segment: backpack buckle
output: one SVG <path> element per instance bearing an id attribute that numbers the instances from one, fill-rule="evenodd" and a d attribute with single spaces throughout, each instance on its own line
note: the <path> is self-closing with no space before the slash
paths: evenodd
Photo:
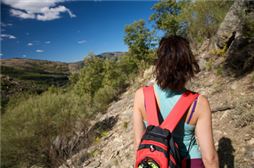
<path id="1" fill-rule="evenodd" d="M 150 145 L 150 151 L 153 152 L 155 151 L 154 145 Z"/>

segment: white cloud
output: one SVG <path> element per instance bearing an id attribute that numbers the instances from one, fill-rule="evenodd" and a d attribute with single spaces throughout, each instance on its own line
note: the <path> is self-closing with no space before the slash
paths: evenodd
<path id="1" fill-rule="evenodd" d="M 21 56 L 25 58 L 27 56 L 25 54 Z"/>
<path id="2" fill-rule="evenodd" d="M 14 16 L 25 19 L 34 19 L 42 21 L 47 21 L 57 19 L 61 17 L 60 14 L 63 13 L 68 13 L 71 18 L 76 17 L 76 15 L 72 13 L 69 9 L 62 5 L 58 6 L 57 7 L 57 3 L 67 1 L 65 0 L 45 0 L 41 1 L 33 0 L 35 1 L 27 0 L 2 0 L 3 3 L 12 7 L 13 9 L 10 10 L 11 15 Z"/>
<path id="3" fill-rule="evenodd" d="M 6 39 L 15 39 L 17 38 L 13 35 L 7 34 L 1 34 L 1 40 Z"/>
<path id="4" fill-rule="evenodd" d="M 21 11 L 22 10 L 11 9 L 10 12 L 12 16 L 21 17 L 19 18 L 28 19 L 35 19 L 35 14 L 33 13 L 29 13 Z"/>
<path id="5" fill-rule="evenodd" d="M 45 41 L 45 44 L 50 44 L 52 42 L 50 41 Z"/>
<path id="6" fill-rule="evenodd" d="M 29 43 L 26 45 L 31 46 L 33 45 L 33 43 Z"/>
<path id="7" fill-rule="evenodd" d="M 45 51 L 43 50 L 37 49 L 36 52 L 39 53 L 43 53 Z"/>
<path id="8" fill-rule="evenodd" d="M 0 56 L 3 56 L 3 53 L 0 53 Z"/>
<path id="9" fill-rule="evenodd" d="M 58 0 L 45 0 L 41 1 L 35 0 L 2 0 L 2 2 L 8 5 L 9 5 L 14 8 L 28 11 L 33 12 L 33 13 L 38 12 L 38 10 L 44 7 L 50 7 L 54 6 L 57 2 L 61 2 Z"/>
<path id="10" fill-rule="evenodd" d="M 60 13 L 64 13 L 65 12 L 69 13 L 70 17 L 75 17 L 74 13 L 73 15 L 72 13 L 69 9 L 64 6 L 60 6 L 52 8 L 46 7 L 41 9 L 41 14 L 38 14 L 37 16 L 37 20 L 45 21 L 52 20 L 60 18 Z"/>
<path id="11" fill-rule="evenodd" d="M 76 43 L 81 44 L 88 42 L 85 40 L 81 40 Z"/>

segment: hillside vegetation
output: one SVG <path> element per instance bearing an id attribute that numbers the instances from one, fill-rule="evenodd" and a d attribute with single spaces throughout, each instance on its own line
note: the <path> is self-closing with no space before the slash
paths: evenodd
<path id="1" fill-rule="evenodd" d="M 2 150 L 1 167 L 59 167 L 107 167 L 129 167 L 133 164 L 131 115 L 132 103 L 135 90 L 154 78 L 151 70 L 145 71 L 155 63 L 157 57 L 155 53 L 159 37 L 155 35 L 161 30 L 166 35 L 180 35 L 189 39 L 202 70 L 194 82 L 189 87 L 206 95 L 211 95 L 211 102 L 214 113 L 214 122 L 217 146 L 221 151 L 222 160 L 226 162 L 230 158 L 234 157 L 231 150 L 231 155 L 227 155 L 223 148 L 227 151 L 229 146 L 223 144 L 230 142 L 227 138 L 231 138 L 231 145 L 238 145 L 235 150 L 236 166 L 251 167 L 253 162 L 251 158 L 252 154 L 247 151 L 249 149 L 253 150 L 253 138 L 251 137 L 253 128 L 253 103 L 252 98 L 254 78 L 252 66 L 254 68 L 252 47 L 254 30 L 252 16 L 254 10 L 251 2 L 233 1 L 181 1 L 177 3 L 169 1 L 160 1 L 153 6 L 154 13 L 150 19 L 154 24 L 154 30 L 148 29 L 144 20 L 140 20 L 126 26 L 124 41 L 129 47 L 129 51 L 114 59 L 107 57 L 96 56 L 90 52 L 83 60 L 84 66 L 79 71 L 68 76 L 69 82 L 67 87 L 50 87 L 40 94 L 32 94 L 20 96 L 10 100 L 2 117 L 1 137 Z M 239 140 L 232 131 L 237 131 L 241 137 L 245 136 L 245 140 Z M 33 73 L 34 71 L 21 71 L 20 74 Z M 241 94 L 241 99 L 233 99 Z M 196 17 L 190 17 L 194 11 Z M 239 145 L 245 142 L 249 145 Z M 233 19 L 228 22 L 228 18 Z M 51 69 L 47 72 L 52 73 Z"/>
<path id="2" fill-rule="evenodd" d="M 66 85 L 68 81 L 68 76 L 70 73 L 69 65 L 67 63 L 47 61 L 45 60 L 36 60 L 28 59 L 15 58 L 11 59 L 0 59 L 1 69 L 1 112 L 4 113 L 6 105 L 12 96 L 18 96 L 18 94 L 26 93 L 39 94 L 48 89 L 48 87 L 53 86 L 60 87 Z"/>
<path id="3" fill-rule="evenodd" d="M 53 86 L 49 87 L 40 94 L 21 94 L 9 100 L 4 114 L 2 114 L 2 148 L 2 161 L 1 163 L 3 167 L 28 167 L 34 164 L 50 167 L 58 165 L 65 159 L 83 147 L 89 144 L 88 140 L 84 141 L 80 147 L 76 147 L 70 148 L 67 144 L 60 148 L 59 145 L 72 139 L 72 138 L 78 130 L 84 130 L 88 128 L 88 122 L 90 118 L 100 112 L 104 112 L 110 102 L 117 99 L 118 95 L 123 92 L 126 87 L 130 84 L 138 70 L 138 66 L 132 57 L 127 54 L 119 56 L 116 60 L 110 53 L 97 56 L 91 53 L 84 60 L 84 66 L 79 72 L 68 75 L 69 82 L 66 87 L 61 87 Z M 28 79 L 22 81 L 29 83 Z M 52 145 L 59 146 L 54 149 Z M 31 71 L 23 71 L 28 74 Z M 12 87 L 17 89 L 17 85 Z"/>
<path id="4" fill-rule="evenodd" d="M 67 87 L 70 82 L 70 75 L 73 80 L 79 71 L 84 65 L 84 61 L 72 62 L 74 63 L 57 62 L 44 60 L 40 60 L 19 58 L 13 58 L 9 59 L 0 59 L 1 69 L 0 73 L 1 85 L 1 112 L 4 113 L 5 111 L 5 107 L 11 98 L 19 97 L 25 94 L 40 94 L 45 91 L 52 87 Z M 103 53 L 97 56 L 99 57 L 104 58 L 114 59 L 123 54 L 123 52 L 108 52 L 107 53 Z"/>

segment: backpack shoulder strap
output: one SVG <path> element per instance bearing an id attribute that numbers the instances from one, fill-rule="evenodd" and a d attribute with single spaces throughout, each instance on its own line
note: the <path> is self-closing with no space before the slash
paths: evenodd
<path id="1" fill-rule="evenodd" d="M 146 114 L 147 114 L 148 125 L 152 125 L 159 126 L 159 122 L 158 115 L 157 106 L 155 98 L 153 86 L 151 85 L 149 86 L 144 86 L 143 88 L 145 103 Z"/>
<path id="2" fill-rule="evenodd" d="M 188 90 L 182 94 L 180 98 L 167 117 L 161 125 L 161 128 L 165 128 L 169 130 L 171 131 L 169 132 L 173 132 L 173 131 L 177 125 L 180 120 L 183 116 L 191 104 L 199 94 L 198 93 L 194 93 Z"/>

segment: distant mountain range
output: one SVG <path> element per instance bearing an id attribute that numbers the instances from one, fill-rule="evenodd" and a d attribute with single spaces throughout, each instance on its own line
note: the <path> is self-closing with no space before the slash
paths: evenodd
<path id="1" fill-rule="evenodd" d="M 18 77 L 22 76 L 22 74 L 30 72 L 32 73 L 51 74 L 67 75 L 69 74 L 77 71 L 84 66 L 84 64 L 83 60 L 75 62 L 68 63 L 66 62 L 55 61 L 41 60 L 36 59 L 18 58 L 11 58 L 9 59 L 0 59 L 1 69 L 1 74 L 9 75 L 14 77 Z M 104 58 L 114 59 L 118 59 L 120 55 L 124 55 L 125 52 L 106 52 L 96 55 L 96 56 Z M 13 74 L 13 72 L 16 72 L 19 71 L 17 74 Z"/>
<path id="2" fill-rule="evenodd" d="M 113 59 L 115 60 L 119 58 L 121 58 L 119 57 L 123 55 L 127 52 L 106 52 L 96 55 L 97 56 L 103 58 Z M 84 65 L 83 59 L 82 61 L 72 62 L 74 63 L 70 63 L 68 64 L 74 67 L 73 69 L 75 70 L 76 68 L 75 66 L 79 67 L 83 67 Z"/>

